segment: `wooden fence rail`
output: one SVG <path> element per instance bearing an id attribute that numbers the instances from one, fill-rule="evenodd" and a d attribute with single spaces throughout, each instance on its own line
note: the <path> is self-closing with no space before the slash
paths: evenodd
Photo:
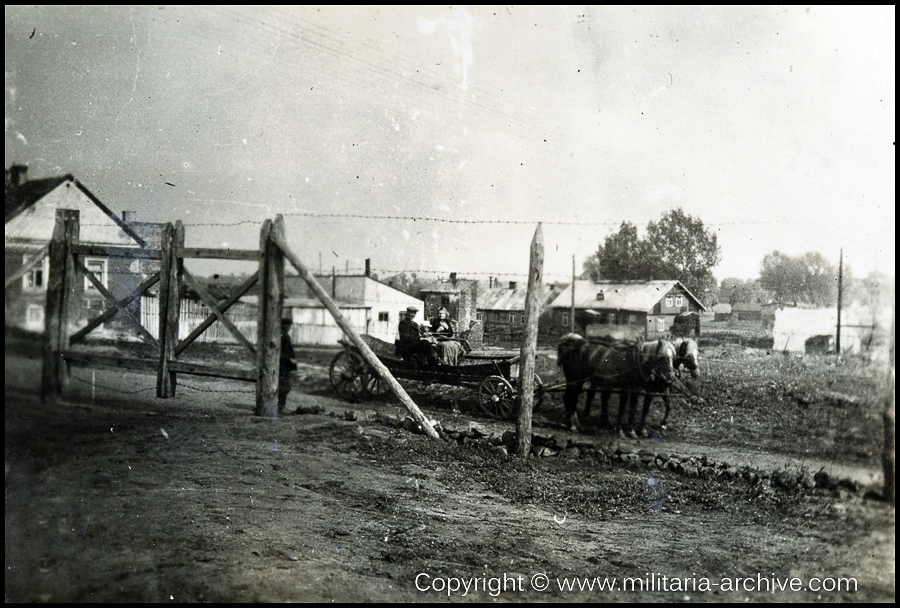
<path id="1" fill-rule="evenodd" d="M 45 402 L 59 397 L 65 380 L 64 361 L 81 365 L 99 365 L 135 369 L 155 368 L 157 373 L 156 394 L 159 399 L 175 396 L 179 372 L 256 382 L 256 414 L 277 415 L 279 382 L 286 381 L 279 372 L 281 353 L 281 323 L 284 298 L 284 274 L 286 258 L 295 267 L 347 336 L 357 345 L 371 367 L 379 373 L 427 434 L 434 438 L 438 436 L 430 422 L 345 319 L 337 306 L 287 245 L 282 215 L 264 222 L 260 232 L 259 250 L 185 248 L 185 229 L 181 221 L 164 225 L 158 248 L 147 249 L 79 243 L 79 211 L 58 210 L 52 239 L 47 249 L 50 260 L 46 306 L 41 395 Z M 144 340 L 157 348 L 156 360 L 105 354 L 70 347 L 117 313 L 125 315 Z M 184 266 L 184 258 L 210 258 L 259 261 L 259 270 L 241 283 L 225 301 L 218 302 Z M 137 260 L 159 260 L 159 271 L 148 277 L 125 297 L 117 300 L 100 280 L 93 276 L 84 264 L 83 256 L 119 257 Z M 179 355 L 213 327 L 225 330 L 234 341 L 244 346 L 256 360 L 254 369 L 239 369 L 179 360 Z M 83 275 L 108 301 L 107 308 L 83 327 L 72 331 L 70 309 Z M 258 304 L 254 320 L 237 301 L 257 286 Z M 185 284 L 200 296 L 203 305 L 182 299 Z M 142 316 L 138 319 L 127 306 L 142 297 Z M 43 258 L 40 252 L 29 260 L 20 277 Z M 149 295 L 147 290 L 158 284 L 158 296 Z"/>

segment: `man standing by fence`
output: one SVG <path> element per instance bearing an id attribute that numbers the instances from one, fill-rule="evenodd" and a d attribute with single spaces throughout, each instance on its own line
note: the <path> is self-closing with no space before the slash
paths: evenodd
<path id="1" fill-rule="evenodd" d="M 292 346 L 290 332 L 292 324 L 292 318 L 282 318 L 281 323 L 281 350 L 279 366 L 278 401 L 278 410 L 279 414 L 283 413 L 285 408 L 287 395 L 291 391 L 290 380 L 290 373 L 298 368 L 294 359 L 295 353 Z"/>

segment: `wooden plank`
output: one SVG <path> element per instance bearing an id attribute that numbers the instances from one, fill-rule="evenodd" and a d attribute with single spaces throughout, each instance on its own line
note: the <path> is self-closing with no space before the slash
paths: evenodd
<path id="1" fill-rule="evenodd" d="M 160 259 L 161 254 L 160 250 L 108 245 L 85 244 L 83 243 L 74 246 L 72 252 L 77 255 L 82 256 L 119 257 L 137 259 Z"/>
<path id="2" fill-rule="evenodd" d="M 177 257 L 186 258 L 196 258 L 219 259 L 257 261 L 260 255 L 260 251 L 254 250 L 224 249 L 206 248 L 187 248 L 181 247 L 177 249 Z"/>
<path id="3" fill-rule="evenodd" d="M 156 363 L 154 359 L 95 353 L 76 350 L 68 350 L 60 353 L 65 360 L 73 365 L 91 367 L 97 366 L 101 367 L 122 368 L 146 371 L 152 370 Z"/>
<path id="4" fill-rule="evenodd" d="M 117 301 L 114 306 L 110 306 L 102 313 L 89 322 L 86 326 L 72 335 L 69 342 L 70 344 L 74 344 L 78 342 L 99 325 L 114 315 L 120 307 L 126 306 L 143 294 L 160 280 L 160 274 L 158 271 L 146 280 L 127 296 Z"/>
<path id="5" fill-rule="evenodd" d="M 283 303 L 284 254 L 272 241 L 278 234 L 283 238 L 284 231 L 283 220 L 279 214 L 274 221 L 266 220 L 261 228 L 259 258 L 259 295 L 257 325 L 257 358 L 256 415 L 268 414 L 273 416 L 277 411 L 280 355 L 281 346 L 280 335 L 281 314 Z"/>
<path id="6" fill-rule="evenodd" d="M 530 250 L 529 274 L 525 306 L 525 333 L 521 349 L 518 387 L 519 395 L 519 411 L 517 421 L 517 456 L 524 458 L 530 454 L 532 429 L 532 412 L 534 392 L 535 355 L 538 331 L 538 321 L 540 313 L 540 290 L 543 276 L 544 248 L 541 224 L 539 223 L 534 234 Z"/>
<path id="7" fill-rule="evenodd" d="M 138 330 L 145 342 L 158 347 L 158 342 L 143 326 L 140 321 L 126 306 L 119 306 L 115 298 L 105 287 L 102 283 L 93 273 L 89 271 L 79 259 L 75 258 L 74 262 L 77 269 L 84 273 L 88 279 L 116 310 L 116 312 L 122 312 L 126 319 L 130 321 Z"/>
<path id="8" fill-rule="evenodd" d="M 251 289 L 257 283 L 259 272 L 255 272 L 238 286 L 235 292 L 221 306 L 219 311 L 223 314 Z M 193 331 L 183 340 L 176 345 L 175 353 L 176 357 L 205 331 L 209 327 L 218 319 L 215 313 L 210 313 L 208 317 Z"/>
<path id="9" fill-rule="evenodd" d="M 293 265 L 305 282 L 332 315 L 335 320 L 370 366 L 388 385 L 414 419 L 423 429 L 428 436 L 435 439 L 440 438 L 429 420 L 424 416 L 417 406 L 387 368 L 372 351 L 346 320 L 336 304 L 326 292 L 301 261 L 289 248 L 283 235 L 273 235 L 273 239 L 289 262 Z"/>
<path id="10" fill-rule="evenodd" d="M 217 303 L 200 282 L 196 280 L 193 276 L 187 269 L 183 269 L 183 276 L 185 280 L 198 294 L 215 316 L 238 341 L 247 348 L 252 355 L 256 357 L 256 349 L 229 319 L 220 311 Z"/>
<path id="11" fill-rule="evenodd" d="M 49 244 L 39 250 L 30 258 L 26 260 L 22 267 L 5 279 L 5 288 L 7 288 L 14 282 L 22 277 L 47 256 L 49 252 Z"/>
<path id="12" fill-rule="evenodd" d="M 59 353 L 69 347 L 69 306 L 73 300 L 74 270 L 70 248 L 78 241 L 80 225 L 78 210 L 57 209 L 53 237 L 48 247 L 50 259 L 50 267 L 47 285 L 41 390 L 41 398 L 44 403 L 53 402 L 61 393 L 64 383 L 65 371 Z"/>
<path id="13" fill-rule="evenodd" d="M 176 360 L 169 363 L 169 369 L 175 372 L 196 375 L 225 378 L 251 382 L 255 382 L 257 378 L 257 374 L 256 370 L 252 368 L 244 369 L 230 368 L 219 366 L 211 366 Z"/>

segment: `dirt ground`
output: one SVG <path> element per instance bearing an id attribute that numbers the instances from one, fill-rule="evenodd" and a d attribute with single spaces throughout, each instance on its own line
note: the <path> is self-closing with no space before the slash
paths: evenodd
<path id="1" fill-rule="evenodd" d="M 471 390 L 404 383 L 427 416 L 440 424 L 443 439 L 431 440 L 406 428 L 403 409 L 389 398 L 348 404 L 329 389 L 325 367 L 334 351 L 303 351 L 285 416 L 255 417 L 253 384 L 180 375 L 177 397 L 156 400 L 154 374 L 108 369 L 74 368 L 60 403 L 43 406 L 38 395 L 41 361 L 35 345 L 6 339 L 5 521 L 6 601 L 110 602 L 115 601 L 265 601 L 894 601 L 894 508 L 873 497 L 880 488 L 882 366 L 853 360 L 787 359 L 728 345 L 705 350 L 703 375 L 676 395 L 668 429 L 642 440 L 628 440 L 590 428 L 578 436 L 565 431 L 560 395 L 550 395 L 535 420 L 537 455 L 523 460 L 506 455 L 502 435 L 515 425 L 478 416 Z M 555 362 L 544 352 L 537 368 L 547 385 L 557 381 Z M 661 413 L 655 405 L 651 423 L 657 426 Z"/>

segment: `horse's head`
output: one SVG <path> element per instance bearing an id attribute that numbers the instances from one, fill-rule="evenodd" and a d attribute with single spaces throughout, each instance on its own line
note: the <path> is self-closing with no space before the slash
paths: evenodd
<path id="1" fill-rule="evenodd" d="M 557 348 L 557 365 L 562 368 L 567 378 L 571 375 L 574 377 L 579 374 L 582 374 L 581 368 L 584 367 L 585 350 L 588 342 L 580 335 L 573 333 L 568 333 L 560 338 Z"/>
<path id="2" fill-rule="evenodd" d="M 675 366 L 678 371 L 683 364 L 690 373 L 692 378 L 696 379 L 699 375 L 699 349 L 697 343 L 691 339 L 684 339 L 678 344 L 677 351 L 677 356 L 675 360 Z"/>

